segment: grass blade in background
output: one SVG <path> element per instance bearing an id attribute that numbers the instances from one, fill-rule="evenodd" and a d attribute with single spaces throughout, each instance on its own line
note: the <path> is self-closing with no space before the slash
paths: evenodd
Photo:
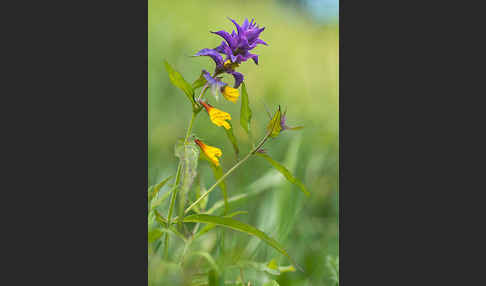
<path id="1" fill-rule="evenodd" d="M 305 186 L 300 180 L 292 175 L 288 169 L 276 161 L 266 154 L 259 153 L 255 153 L 258 155 L 264 158 L 288 180 L 288 181 L 297 186 L 308 196 L 310 195 Z"/>
<path id="2" fill-rule="evenodd" d="M 247 92 L 245 83 L 243 81 L 242 86 L 242 98 L 241 103 L 240 120 L 240 124 L 245 131 L 246 131 L 248 135 L 250 131 L 251 123 L 252 111 L 251 111 L 248 98 L 248 94 Z"/>
<path id="3" fill-rule="evenodd" d="M 235 230 L 246 233 L 250 235 L 255 236 L 262 240 L 282 254 L 288 258 L 297 269 L 304 271 L 290 256 L 286 251 L 278 242 L 261 231 L 252 226 L 234 219 L 226 217 L 221 217 L 209 215 L 201 214 L 197 215 L 190 215 L 184 218 L 183 217 L 183 222 L 194 222 L 214 224 L 223 226 Z"/>

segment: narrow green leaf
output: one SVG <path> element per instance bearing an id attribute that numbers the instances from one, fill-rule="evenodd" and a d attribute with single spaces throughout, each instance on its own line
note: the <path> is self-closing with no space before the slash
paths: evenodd
<path id="1" fill-rule="evenodd" d="M 259 153 L 255 153 L 258 155 L 264 158 L 276 169 L 290 182 L 295 185 L 299 187 L 305 194 L 309 196 L 310 194 L 307 190 L 304 184 L 297 178 L 292 175 L 288 169 L 279 163 L 274 160 L 269 156 L 267 154 Z"/>
<path id="2" fill-rule="evenodd" d="M 184 79 L 182 75 L 178 72 L 165 60 L 164 59 L 164 63 L 167 71 L 169 75 L 170 80 L 174 85 L 182 90 L 190 101 L 194 109 L 198 107 L 194 99 L 194 91 L 190 84 Z"/>
<path id="3" fill-rule="evenodd" d="M 272 137 L 277 137 L 281 131 L 282 129 L 280 122 L 281 124 L 281 108 L 279 105 L 278 109 L 271 120 L 267 127 L 267 131 L 272 133 L 269 135 Z"/>
<path id="4" fill-rule="evenodd" d="M 197 90 L 196 89 L 205 85 L 207 81 L 203 75 L 202 71 L 201 74 L 199 78 L 192 83 L 192 86 L 193 90 Z"/>
<path id="5" fill-rule="evenodd" d="M 240 124 L 245 131 L 249 134 L 251 126 L 251 122 L 252 112 L 250 108 L 249 102 L 248 95 L 245 83 L 243 81 L 242 86 L 242 99 L 241 103 L 240 120 Z"/>
<path id="6" fill-rule="evenodd" d="M 212 224 L 206 224 L 206 226 L 204 227 L 196 233 L 193 239 L 197 239 L 198 238 L 204 234 L 215 228 L 218 225 Z M 237 215 L 242 214 L 246 214 L 249 212 L 245 211 L 237 211 L 235 212 L 230 214 L 224 217 L 226 217 L 231 218 Z"/>
<path id="7" fill-rule="evenodd" d="M 183 218 L 183 222 L 192 222 L 209 223 L 219 225 L 252 235 L 257 237 L 262 240 L 282 254 L 286 256 L 299 270 L 303 271 L 301 267 L 295 262 L 281 245 L 274 239 L 270 237 L 263 232 L 252 226 L 234 219 L 226 217 L 222 217 L 202 214 L 197 214 L 195 215 L 190 215 Z"/>
<path id="8" fill-rule="evenodd" d="M 160 190 L 173 176 L 170 176 L 168 177 L 156 185 L 149 188 L 148 201 L 151 201 L 156 197 Z"/>
<path id="9" fill-rule="evenodd" d="M 234 150 L 237 158 L 238 158 L 239 152 L 239 148 L 235 137 L 233 131 L 233 127 L 231 123 L 229 122 L 228 122 L 231 127 L 230 129 L 226 129 L 224 128 L 226 134 L 228 138 L 232 144 Z"/>

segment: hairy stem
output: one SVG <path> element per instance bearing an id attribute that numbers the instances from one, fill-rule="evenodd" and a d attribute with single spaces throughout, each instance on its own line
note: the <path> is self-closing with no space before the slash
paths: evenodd
<path id="1" fill-rule="evenodd" d="M 174 191 L 172 193 L 170 200 L 170 204 L 167 219 L 167 229 L 171 224 L 171 220 L 175 203 L 176 198 L 178 189 L 178 186 L 180 182 L 180 179 L 182 167 L 182 161 L 179 161 L 176 176 L 174 187 L 175 187 Z M 187 144 L 189 138 L 192 131 L 193 124 L 196 116 L 197 116 L 198 112 L 194 112 L 193 111 L 191 120 L 188 127 L 184 141 L 184 144 Z M 168 246 L 169 240 L 168 233 L 166 233 L 165 236 L 165 244 L 164 255 L 167 259 L 168 253 Z M 183 204 L 181 208 L 182 210 L 183 208 Z"/>

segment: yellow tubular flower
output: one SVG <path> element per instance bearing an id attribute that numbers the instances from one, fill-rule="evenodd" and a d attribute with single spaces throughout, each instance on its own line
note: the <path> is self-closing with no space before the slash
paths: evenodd
<path id="1" fill-rule="evenodd" d="M 230 114 L 215 108 L 208 104 L 202 101 L 199 102 L 204 106 L 208 113 L 210 117 L 210 119 L 213 123 L 214 124 L 218 126 L 222 126 L 227 129 L 230 129 L 231 127 L 229 123 L 225 120 L 231 120 L 231 116 Z"/>
<path id="2" fill-rule="evenodd" d="M 195 143 L 199 145 L 199 146 L 207 157 L 211 160 L 211 162 L 217 166 L 219 166 L 219 162 L 218 157 L 220 157 L 222 156 L 222 152 L 219 148 L 207 145 L 197 139 L 194 139 Z"/>
<path id="3" fill-rule="evenodd" d="M 237 100 L 239 96 L 239 92 L 238 89 L 233 88 L 227 85 L 223 87 L 222 87 L 221 91 L 222 91 L 223 96 L 228 100 L 234 103 L 236 103 Z"/>

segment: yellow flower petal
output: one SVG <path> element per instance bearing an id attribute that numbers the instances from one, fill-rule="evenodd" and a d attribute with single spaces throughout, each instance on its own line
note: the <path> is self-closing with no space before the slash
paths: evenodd
<path id="1" fill-rule="evenodd" d="M 218 157 L 220 157 L 222 156 L 222 152 L 219 148 L 211 146 L 205 144 L 199 140 L 196 139 L 195 141 L 200 147 L 204 153 L 211 161 L 211 162 L 217 166 L 219 166 L 219 162 Z"/>
<path id="2" fill-rule="evenodd" d="M 213 107 L 210 107 L 208 111 L 210 118 L 210 119 L 214 124 L 218 126 L 222 126 L 227 129 L 230 129 L 231 127 L 228 122 L 225 121 L 227 120 L 231 120 L 231 118 L 230 114 L 220 110 Z"/>
<path id="3" fill-rule="evenodd" d="M 236 103 L 237 100 L 239 96 L 239 92 L 238 89 L 233 88 L 229 86 L 224 86 L 222 89 L 222 93 L 225 98 L 230 101 L 234 103 Z"/>

